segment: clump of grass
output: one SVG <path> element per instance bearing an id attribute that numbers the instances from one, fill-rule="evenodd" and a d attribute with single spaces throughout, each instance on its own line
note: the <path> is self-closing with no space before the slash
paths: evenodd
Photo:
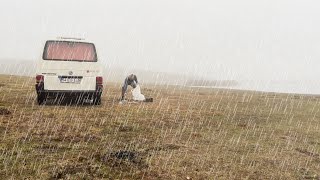
<path id="1" fill-rule="evenodd" d="M 11 111 L 10 111 L 4 107 L 1 107 L 0 105 L 0 115 L 10 115 L 11 113 Z"/>

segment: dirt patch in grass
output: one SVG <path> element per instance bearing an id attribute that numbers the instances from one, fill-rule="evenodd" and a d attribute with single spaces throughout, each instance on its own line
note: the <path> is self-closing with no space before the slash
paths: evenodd
<path id="1" fill-rule="evenodd" d="M 52 141 L 55 142 L 71 142 L 75 143 L 82 142 L 95 142 L 100 141 L 101 137 L 99 137 L 95 135 L 89 134 L 84 135 L 77 133 L 79 134 L 69 134 L 65 133 L 67 134 L 59 134 L 51 138 Z"/>
<path id="2" fill-rule="evenodd" d="M 129 132 L 134 130 L 134 127 L 130 126 L 122 126 L 120 127 L 119 128 L 119 132 Z"/>
<path id="3" fill-rule="evenodd" d="M 121 169 L 125 169 L 130 167 L 133 165 L 139 169 L 143 169 L 148 167 L 148 165 L 146 162 L 146 160 L 147 154 L 142 152 L 127 150 L 120 150 L 118 151 L 112 152 L 102 156 L 103 157 L 99 157 L 100 161 L 104 162 L 103 163 L 112 167 L 120 167 Z"/>
<path id="4" fill-rule="evenodd" d="M 104 164 L 113 168 L 120 169 L 121 171 L 129 169 L 134 166 L 137 169 L 143 170 L 148 169 L 149 165 L 147 161 L 148 157 L 152 156 L 156 151 L 165 151 L 176 150 L 181 148 L 182 147 L 177 145 L 171 144 L 160 145 L 162 146 L 152 147 L 145 150 L 122 150 L 114 151 L 107 153 L 103 155 L 96 155 L 96 159 L 103 163 Z"/>
<path id="5" fill-rule="evenodd" d="M 166 151 L 173 150 L 177 150 L 181 148 L 181 146 L 173 144 L 166 144 L 164 145 L 159 146 L 155 147 L 152 147 L 146 150 L 146 152 L 155 151 Z"/>
<path id="6" fill-rule="evenodd" d="M 245 123 L 240 123 L 239 122 L 238 127 L 243 128 L 247 128 L 247 125 L 249 124 Z"/>
<path id="7" fill-rule="evenodd" d="M 11 113 L 12 112 L 7 109 L 3 107 L 0 107 L 0 115 L 10 115 Z"/>
<path id="8" fill-rule="evenodd" d="M 313 172 L 305 168 L 301 168 L 299 171 L 300 174 L 302 179 L 313 179 L 317 180 L 315 179 L 320 179 L 320 176 Z"/>
<path id="9" fill-rule="evenodd" d="M 319 157 L 320 155 L 316 153 L 310 152 L 304 149 L 296 148 L 295 150 L 299 152 L 300 153 L 304 154 L 308 156 L 315 157 Z"/>
<path id="10" fill-rule="evenodd" d="M 127 159 L 131 161 L 134 159 L 137 153 L 133 151 L 117 151 L 119 152 L 111 153 L 111 155 L 119 159 Z"/>
<path id="11" fill-rule="evenodd" d="M 72 149 L 71 148 L 55 144 L 49 144 L 45 143 L 45 144 L 37 146 L 36 148 L 41 152 L 46 153 L 52 153 L 60 151 L 64 151 Z"/>

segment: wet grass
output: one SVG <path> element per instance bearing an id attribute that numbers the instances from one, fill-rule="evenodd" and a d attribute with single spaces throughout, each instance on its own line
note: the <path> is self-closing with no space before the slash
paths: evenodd
<path id="1" fill-rule="evenodd" d="M 254 92 L 217 89 L 204 89 L 170 86 L 159 87 L 151 85 L 142 87 L 142 91 L 148 96 L 154 98 L 154 103 L 143 103 L 118 105 L 120 89 L 120 84 L 109 83 L 103 97 L 103 102 L 101 106 L 57 104 L 50 102 L 44 106 L 38 106 L 35 101 L 34 78 L 8 76 L 0 75 L 0 82 L 0 123 L 0 179 L 12 178 L 17 179 L 27 178 L 32 179 L 187 179 L 187 177 L 194 179 L 319 179 L 320 173 L 320 122 L 320 96 Z"/>

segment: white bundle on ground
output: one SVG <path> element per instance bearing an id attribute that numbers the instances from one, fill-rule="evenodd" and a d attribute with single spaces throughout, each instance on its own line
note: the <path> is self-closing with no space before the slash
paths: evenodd
<path id="1" fill-rule="evenodd" d="M 145 101 L 145 97 L 142 93 L 141 95 L 141 90 L 139 84 L 137 84 L 136 88 L 135 88 L 132 90 L 133 100 L 138 101 Z"/>

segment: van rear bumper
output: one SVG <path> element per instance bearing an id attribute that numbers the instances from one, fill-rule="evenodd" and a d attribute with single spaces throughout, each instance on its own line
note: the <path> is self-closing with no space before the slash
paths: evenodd
<path id="1" fill-rule="evenodd" d="M 80 96 L 101 96 L 103 89 L 102 87 L 97 87 L 96 90 L 84 90 L 86 91 L 80 90 L 45 90 L 42 85 L 37 84 L 35 85 L 38 96 L 40 94 L 45 94 L 45 96 Z"/>

